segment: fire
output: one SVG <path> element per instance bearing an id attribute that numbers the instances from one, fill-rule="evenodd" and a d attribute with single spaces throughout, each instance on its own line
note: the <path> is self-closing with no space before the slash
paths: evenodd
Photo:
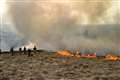
<path id="1" fill-rule="evenodd" d="M 73 53 L 67 50 L 63 50 L 65 51 L 57 51 L 56 55 L 66 57 L 70 57 L 74 56 Z"/>
<path id="2" fill-rule="evenodd" d="M 79 58 L 77 59 L 81 58 L 81 54 L 80 51 L 77 51 L 72 54 L 74 54 L 74 58 Z"/>
<path id="3" fill-rule="evenodd" d="M 93 59 L 97 58 L 97 57 L 96 53 L 94 53 L 86 54 L 88 53 L 82 54 L 81 55 L 79 51 L 75 53 L 72 52 L 67 50 L 62 50 L 64 51 L 58 51 L 55 53 L 57 57 L 69 57 L 77 59 L 84 58 L 88 58 Z M 106 60 L 120 60 L 120 56 L 118 56 L 110 54 L 106 54 L 105 59 Z"/>
<path id="4" fill-rule="evenodd" d="M 120 60 L 120 57 L 118 56 L 113 55 L 111 54 L 107 54 L 106 56 L 106 60 Z"/>
<path id="5" fill-rule="evenodd" d="M 63 50 L 65 51 L 57 51 L 56 55 L 58 56 L 67 57 L 82 58 L 96 58 L 96 53 L 90 54 L 81 54 L 78 52 L 74 53 L 67 50 Z"/>
<path id="6" fill-rule="evenodd" d="M 96 53 L 92 53 L 94 54 L 82 54 L 81 57 L 86 58 L 96 58 L 96 56 L 97 58 Z"/>

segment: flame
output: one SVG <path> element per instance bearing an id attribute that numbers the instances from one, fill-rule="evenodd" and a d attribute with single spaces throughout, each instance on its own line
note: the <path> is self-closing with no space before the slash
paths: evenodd
<path id="1" fill-rule="evenodd" d="M 82 54 L 81 57 L 86 58 L 96 58 L 96 56 L 97 58 L 96 53 L 92 53 L 94 54 Z"/>
<path id="2" fill-rule="evenodd" d="M 106 60 L 120 60 L 120 57 L 118 56 L 113 55 L 111 54 L 107 54 L 106 56 Z"/>
<path id="3" fill-rule="evenodd" d="M 73 53 L 67 50 L 62 50 L 64 51 L 57 51 L 56 55 L 66 57 L 70 57 L 74 56 Z"/>
<path id="4" fill-rule="evenodd" d="M 96 58 L 97 58 L 97 57 L 96 53 L 88 54 L 79 54 L 77 51 L 76 54 L 73 53 L 67 50 L 63 50 L 65 51 L 57 51 L 56 55 L 57 53 L 57 57 L 58 56 L 62 57 L 60 56 L 65 57 L 72 57 L 77 59 L 82 58 L 93 58 L 91 59 Z M 117 60 L 120 60 L 120 56 L 113 55 L 111 54 L 107 54 L 105 57 L 106 60 L 115 60 L 113 61 Z"/>
<path id="5" fill-rule="evenodd" d="M 81 57 L 80 51 L 77 51 L 75 55 L 74 56 L 74 57 L 79 58 Z"/>
<path id="6" fill-rule="evenodd" d="M 90 54 L 82 54 L 82 56 L 79 52 L 73 53 L 67 50 L 63 50 L 65 51 L 57 51 L 56 55 L 58 56 L 67 57 L 73 57 L 77 59 L 78 58 L 96 58 L 96 53 Z"/>

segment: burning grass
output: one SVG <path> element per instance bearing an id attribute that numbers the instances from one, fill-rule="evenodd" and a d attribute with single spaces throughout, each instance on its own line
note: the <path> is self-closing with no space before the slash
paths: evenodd
<path id="1" fill-rule="evenodd" d="M 118 56 L 111 54 L 107 54 L 106 56 L 106 60 L 120 60 L 120 56 Z"/>
<path id="2" fill-rule="evenodd" d="M 66 57 L 78 59 L 85 59 L 83 58 L 93 60 L 98 59 L 98 55 L 97 57 L 96 53 L 91 53 L 87 54 L 89 53 L 82 54 L 78 53 L 79 52 L 74 53 L 70 51 L 66 50 L 62 50 L 64 51 L 57 51 L 55 54 L 55 56 L 60 57 Z M 105 60 L 111 60 L 115 61 L 120 60 L 120 56 L 115 55 L 111 54 L 107 54 L 102 58 Z"/>
<path id="3" fill-rule="evenodd" d="M 120 61 L 113 61 L 104 59 L 92 58 L 85 58 L 81 57 L 77 58 L 75 57 L 76 55 L 68 57 L 66 57 L 66 55 L 59 56 L 62 54 L 56 55 L 58 53 L 52 53 L 46 52 L 42 51 L 44 52 L 35 52 L 37 53 L 32 52 L 33 56 L 29 57 L 28 57 L 25 55 L 19 55 L 19 53 L 17 53 L 13 56 L 10 55 L 12 54 L 1 54 L 0 57 L 0 80 L 119 80 L 120 78 L 120 74 L 119 76 L 120 70 Z M 62 51 L 68 54 L 70 52 L 68 51 Z"/>
<path id="4" fill-rule="evenodd" d="M 67 50 L 63 50 L 65 51 L 57 51 L 55 55 L 57 56 L 64 57 L 73 57 L 74 56 L 73 53 Z"/>

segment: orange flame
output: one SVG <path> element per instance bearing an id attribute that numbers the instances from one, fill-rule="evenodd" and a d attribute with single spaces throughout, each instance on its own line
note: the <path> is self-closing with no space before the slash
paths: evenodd
<path id="1" fill-rule="evenodd" d="M 73 53 L 67 50 L 63 50 L 65 51 L 57 51 L 56 55 L 58 56 L 67 57 L 82 58 L 96 58 L 96 53 L 90 54 L 82 54 L 82 56 L 79 52 Z"/>
<path id="2" fill-rule="evenodd" d="M 97 58 L 96 53 L 92 53 L 94 54 L 82 54 L 81 57 L 86 58 L 96 58 L 96 56 Z"/>
<path id="3" fill-rule="evenodd" d="M 111 54 L 107 54 L 106 56 L 106 60 L 120 60 L 120 57 L 118 56 L 113 55 Z"/>
<path id="4" fill-rule="evenodd" d="M 56 55 L 64 57 L 70 57 L 74 56 L 73 53 L 67 50 L 63 50 L 65 51 L 57 51 Z"/>
<path id="5" fill-rule="evenodd" d="M 58 51 L 55 53 L 57 57 L 71 57 L 76 59 L 83 58 L 93 58 L 91 59 L 96 58 L 97 58 L 97 57 L 96 53 L 86 54 L 81 54 L 78 52 L 74 53 L 70 51 L 66 50 L 62 50 L 64 51 Z M 111 54 L 107 54 L 105 57 L 106 60 L 120 60 L 120 56 L 116 56 Z"/>

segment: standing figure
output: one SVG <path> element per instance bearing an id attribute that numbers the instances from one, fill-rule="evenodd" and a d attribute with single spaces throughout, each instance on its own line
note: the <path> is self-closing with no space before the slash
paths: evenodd
<path id="1" fill-rule="evenodd" d="M 19 48 L 19 52 L 21 55 L 22 51 L 22 48 Z"/>
<path id="2" fill-rule="evenodd" d="M 33 49 L 35 52 L 37 49 L 35 45 Z"/>
<path id="3" fill-rule="evenodd" d="M 12 54 L 13 57 L 14 53 L 14 47 L 11 47 L 10 50 L 11 55 Z"/>
<path id="4" fill-rule="evenodd" d="M 2 51 L 0 48 L 0 53 L 1 55 Z"/>
<path id="5" fill-rule="evenodd" d="M 28 57 L 32 56 L 31 53 L 32 52 L 31 49 L 28 49 Z"/>
<path id="6" fill-rule="evenodd" d="M 35 45 L 33 49 L 33 50 L 35 54 L 37 49 Z"/>
<path id="7" fill-rule="evenodd" d="M 26 47 L 24 47 L 24 54 L 26 54 Z"/>

